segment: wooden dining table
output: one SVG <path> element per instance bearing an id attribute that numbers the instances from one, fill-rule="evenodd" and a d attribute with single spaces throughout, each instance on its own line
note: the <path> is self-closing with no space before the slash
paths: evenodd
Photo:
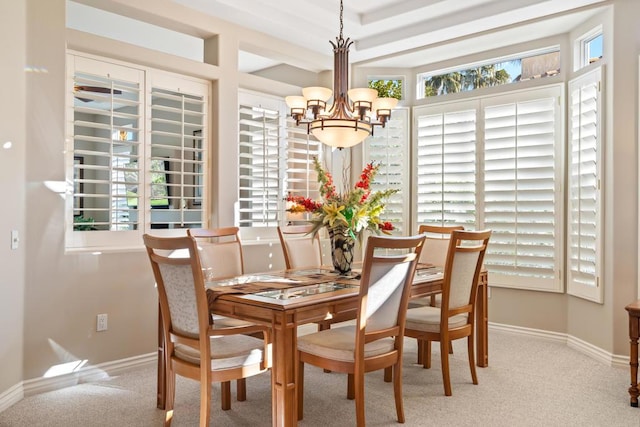
<path id="1" fill-rule="evenodd" d="M 297 327 L 309 323 L 319 323 L 357 318 L 359 276 L 340 276 L 326 268 L 321 268 L 298 269 L 241 276 L 220 281 L 206 283 L 210 310 L 213 313 L 269 326 L 272 331 L 272 369 L 271 373 L 272 395 L 272 426 L 297 426 L 296 372 L 298 368 L 297 355 Z M 476 362 L 479 367 L 488 367 L 488 273 L 482 270 L 479 282 L 476 306 Z M 411 292 L 411 298 L 434 295 L 442 292 L 442 269 L 425 267 L 417 269 Z M 161 330 L 159 330 L 157 407 L 163 410 L 165 405 L 164 346 Z"/>

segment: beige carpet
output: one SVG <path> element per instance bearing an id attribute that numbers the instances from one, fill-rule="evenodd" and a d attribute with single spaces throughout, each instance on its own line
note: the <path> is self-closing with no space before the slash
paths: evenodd
<path id="1" fill-rule="evenodd" d="M 428 371 L 415 364 L 415 341 L 407 339 L 404 370 L 404 401 L 407 426 L 640 426 L 640 409 L 630 407 L 627 390 L 630 376 L 627 369 L 609 367 L 569 348 L 564 344 L 539 338 L 525 337 L 505 332 L 490 331 L 490 367 L 478 369 L 479 385 L 472 385 L 466 357 L 465 341 L 456 341 L 451 365 L 453 396 L 445 398 L 442 385 L 438 348 L 434 349 L 433 367 Z M 129 373 L 92 383 L 83 384 L 26 398 L 0 414 L 0 426 L 162 426 L 163 412 L 155 408 L 155 367 L 150 366 Z M 305 371 L 305 417 L 299 426 L 349 426 L 355 424 L 354 402 L 346 399 L 346 375 L 328 374 L 308 365 Z M 221 411 L 218 385 L 214 386 L 211 424 L 217 426 L 269 426 L 271 422 L 270 376 L 266 374 L 248 380 L 248 400 L 244 402 L 233 401 L 231 411 Z M 382 372 L 368 374 L 366 380 L 366 416 L 368 426 L 397 426 L 391 384 L 382 382 Z M 173 426 L 197 426 L 199 393 L 197 382 L 178 378 Z"/>

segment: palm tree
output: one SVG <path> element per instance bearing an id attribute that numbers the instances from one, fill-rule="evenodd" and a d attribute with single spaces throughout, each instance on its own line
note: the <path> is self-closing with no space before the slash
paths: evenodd
<path id="1" fill-rule="evenodd" d="M 458 72 L 453 72 L 447 74 L 432 76 L 425 81 L 425 94 L 432 93 L 436 95 L 440 95 L 450 93 L 456 93 L 461 91 L 462 87 L 462 75 Z"/>

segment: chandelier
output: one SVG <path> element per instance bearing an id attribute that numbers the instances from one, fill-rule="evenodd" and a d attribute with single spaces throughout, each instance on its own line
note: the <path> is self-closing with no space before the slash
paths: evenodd
<path id="1" fill-rule="evenodd" d="M 348 90 L 348 74 L 349 64 L 348 59 L 349 47 L 354 43 L 348 38 L 343 40 L 343 0 L 340 0 L 340 32 L 335 44 L 330 40 L 334 53 L 334 78 L 333 103 L 327 110 L 327 102 L 332 95 L 331 89 L 320 87 L 307 87 L 302 89 L 303 96 L 287 96 L 285 100 L 297 125 L 303 124 L 307 126 L 307 133 L 313 134 L 318 140 L 327 145 L 341 149 L 353 146 L 361 142 L 368 136 L 373 134 L 373 127 L 377 125 L 384 127 L 398 101 L 397 99 L 380 97 L 375 89 L 365 88 L 355 88 Z M 377 121 L 371 119 L 374 114 Z"/>

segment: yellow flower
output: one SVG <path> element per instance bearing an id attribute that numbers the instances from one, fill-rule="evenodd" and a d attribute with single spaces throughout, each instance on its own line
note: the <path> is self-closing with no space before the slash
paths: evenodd
<path id="1" fill-rule="evenodd" d="M 346 206 L 338 206 L 336 202 L 331 202 L 333 203 L 323 205 L 322 208 L 325 214 L 323 222 L 328 224 L 333 228 L 335 221 L 343 222 L 348 225 L 348 223 L 345 217 L 342 213 Z"/>
<path id="2" fill-rule="evenodd" d="M 367 227 L 371 219 L 368 214 L 368 208 L 365 204 L 356 211 L 353 217 L 353 223 L 355 227 L 355 232 L 358 233 Z"/>

